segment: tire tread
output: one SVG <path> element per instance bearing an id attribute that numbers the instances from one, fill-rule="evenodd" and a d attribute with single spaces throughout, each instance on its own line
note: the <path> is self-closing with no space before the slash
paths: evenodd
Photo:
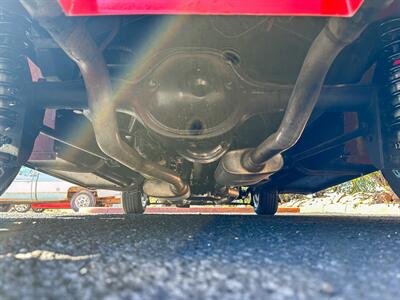
<path id="1" fill-rule="evenodd" d="M 142 204 L 141 199 L 141 192 L 137 191 L 129 191 L 127 192 L 123 192 L 122 195 L 122 203 L 123 209 L 126 214 L 143 214 L 145 210 L 145 209 Z"/>
<path id="2" fill-rule="evenodd" d="M 258 189 L 254 192 L 260 194 L 260 199 L 258 207 L 255 210 L 256 214 L 261 215 L 275 215 L 277 211 L 279 203 L 279 196 L 277 192 L 263 189 Z"/>

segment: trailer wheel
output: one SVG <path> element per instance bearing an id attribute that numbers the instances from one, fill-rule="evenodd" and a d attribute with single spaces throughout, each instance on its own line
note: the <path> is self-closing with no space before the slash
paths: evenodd
<path id="1" fill-rule="evenodd" d="M 33 212 L 37 213 L 41 213 L 44 212 L 45 209 L 43 208 L 32 208 Z"/>
<path id="2" fill-rule="evenodd" d="M 148 201 L 148 196 L 142 192 L 138 190 L 134 191 L 130 191 L 124 192 L 122 194 L 122 203 L 123 209 L 126 214 L 143 214 L 146 208 Z"/>
<path id="3" fill-rule="evenodd" d="M 70 203 L 72 209 L 76 212 L 78 212 L 80 208 L 92 207 L 96 206 L 96 199 L 95 195 L 91 192 L 87 190 L 82 190 L 72 195 Z"/>
<path id="4" fill-rule="evenodd" d="M 31 205 L 29 204 L 15 204 L 14 206 L 14 210 L 19 213 L 24 213 L 28 212 L 31 208 Z"/>
<path id="5" fill-rule="evenodd" d="M 277 211 L 279 202 L 279 196 L 277 192 L 278 191 L 272 191 L 261 188 L 256 188 L 251 194 L 251 198 L 255 213 L 259 215 L 275 215 Z"/>

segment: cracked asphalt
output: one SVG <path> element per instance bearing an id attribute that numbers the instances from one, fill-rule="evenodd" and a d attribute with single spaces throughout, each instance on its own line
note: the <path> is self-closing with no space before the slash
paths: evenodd
<path id="1" fill-rule="evenodd" d="M 129 216 L 109 215 L 87 216 L 77 215 L 65 216 L 0 214 L 0 299 L 221 299 L 400 299 L 400 218 L 384 218 L 284 215 L 269 217 L 249 215 L 226 216 L 194 215 L 155 215 Z"/>

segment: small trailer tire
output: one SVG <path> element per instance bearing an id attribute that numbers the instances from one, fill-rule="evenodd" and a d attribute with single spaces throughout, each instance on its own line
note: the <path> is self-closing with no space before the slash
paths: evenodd
<path id="1" fill-rule="evenodd" d="M 96 205 L 96 198 L 94 194 L 90 191 L 86 190 L 81 190 L 72 195 L 70 202 L 70 205 L 72 209 L 76 212 L 78 212 L 80 208 L 93 207 L 97 206 Z"/>

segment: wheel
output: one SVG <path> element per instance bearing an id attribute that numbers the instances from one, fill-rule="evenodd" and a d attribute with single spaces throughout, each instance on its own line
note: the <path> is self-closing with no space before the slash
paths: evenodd
<path id="1" fill-rule="evenodd" d="M 76 212 L 78 212 L 80 208 L 90 207 L 94 207 L 96 204 L 96 199 L 95 195 L 91 192 L 87 190 L 82 190 L 72 195 L 70 203 L 72 209 Z"/>
<path id="2" fill-rule="evenodd" d="M 254 190 L 256 191 L 251 193 L 251 198 L 255 213 L 259 215 L 275 215 L 277 211 L 279 202 L 279 196 L 277 192 L 259 188 Z"/>
<path id="3" fill-rule="evenodd" d="M 17 204 L 15 205 L 14 206 L 14 210 L 19 213 L 25 213 L 29 211 L 31 207 L 31 205 L 29 204 Z"/>
<path id="4" fill-rule="evenodd" d="M 148 203 L 148 197 L 143 192 L 139 191 L 128 191 L 122 193 L 122 203 L 123 209 L 126 214 L 143 214 L 145 210 Z"/>
<path id="5" fill-rule="evenodd" d="M 0 204 L 0 212 L 7 212 L 11 209 L 12 205 L 10 204 Z"/>
<path id="6" fill-rule="evenodd" d="M 32 208 L 32 210 L 36 213 L 40 213 L 44 212 L 45 209 L 43 208 Z"/>

